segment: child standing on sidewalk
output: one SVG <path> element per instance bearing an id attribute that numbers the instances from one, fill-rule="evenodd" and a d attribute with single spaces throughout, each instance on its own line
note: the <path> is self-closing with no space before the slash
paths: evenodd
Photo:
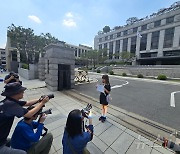
<path id="1" fill-rule="evenodd" d="M 100 121 L 105 122 L 106 118 L 107 111 L 108 105 L 109 101 L 108 103 L 108 98 L 107 98 L 110 93 L 111 89 L 110 82 L 109 84 L 109 79 L 108 75 L 103 75 L 102 78 L 102 82 L 104 86 L 104 94 L 102 91 L 100 94 L 100 103 L 102 106 L 102 115 L 99 119 Z"/>

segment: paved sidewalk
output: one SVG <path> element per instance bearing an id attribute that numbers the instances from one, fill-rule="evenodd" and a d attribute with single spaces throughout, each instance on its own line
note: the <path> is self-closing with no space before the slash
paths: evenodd
<path id="1" fill-rule="evenodd" d="M 92 154 L 103 154 L 101 153 L 110 154 L 125 154 L 123 153 L 130 154 L 173 154 L 168 150 L 164 149 L 164 148 L 159 146 L 151 141 L 143 137 L 123 126 L 109 119 L 104 123 L 99 122 L 98 117 L 99 119 L 100 114 L 92 110 L 93 116 L 93 123 L 95 127 L 94 130 L 94 137 L 92 141 L 88 143 L 87 147 Z M 62 137 L 68 113 L 74 109 L 81 109 L 85 107 L 84 105 L 77 101 L 65 95 L 60 92 L 52 92 L 55 94 L 55 98 L 49 101 L 44 109 L 52 108 L 53 114 L 48 116 L 45 122 L 46 126 L 53 135 L 54 137 L 53 144 L 51 149 L 50 154 L 59 154 L 63 153 L 62 150 Z M 35 98 L 39 98 L 41 95 L 53 93 L 46 88 L 38 88 L 38 86 L 42 87 L 43 82 L 36 80 L 31 80 L 27 81 L 23 80 L 23 84 L 30 87 L 27 91 L 26 89 L 24 100 L 30 100 Z M 13 130 L 16 124 L 20 119 L 15 119 L 15 122 L 13 126 Z M 3 87 L 1 83 L 0 89 L 1 91 Z M 13 131 L 12 130 L 10 136 L 11 136 Z"/>

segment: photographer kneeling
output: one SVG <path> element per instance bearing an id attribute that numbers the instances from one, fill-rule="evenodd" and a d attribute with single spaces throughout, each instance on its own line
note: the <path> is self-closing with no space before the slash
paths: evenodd
<path id="1" fill-rule="evenodd" d="M 16 82 L 12 83 L 10 83 L 4 86 L 5 90 L 1 93 L 1 95 L 6 97 L 4 100 L 0 101 L 0 154 L 25 154 L 26 152 L 22 150 L 19 150 L 11 148 L 7 146 L 7 138 L 9 134 L 15 117 L 16 117 L 20 118 L 24 116 L 25 117 L 30 118 L 42 108 L 45 104 L 45 103 L 49 101 L 49 97 L 47 96 L 40 101 L 38 101 L 39 99 L 34 100 L 26 102 L 27 101 L 20 101 L 21 98 L 22 100 L 26 88 L 21 85 L 20 83 Z M 25 108 L 22 107 L 25 106 L 30 106 L 36 103 L 39 102 L 37 106 L 31 110 L 29 111 Z"/>
<path id="2" fill-rule="evenodd" d="M 87 131 L 86 132 L 83 130 L 84 126 L 84 116 L 82 116 L 82 112 L 80 110 L 76 109 L 72 111 L 71 111 L 68 116 L 64 133 L 62 141 L 63 147 L 63 153 L 66 154 L 90 154 L 88 150 L 86 148 L 87 143 L 92 140 L 93 136 L 93 131 L 92 118 L 89 116 L 86 117 L 89 119 L 89 126 L 86 126 Z"/>
<path id="3" fill-rule="evenodd" d="M 38 112 L 30 118 L 26 118 L 26 117 L 18 123 L 12 136 L 11 143 L 11 147 L 15 149 L 20 149 L 28 152 L 26 153 L 29 154 L 40 154 L 40 153 L 44 154 L 48 154 L 50 150 L 52 144 L 53 138 L 52 134 L 50 133 L 47 134 L 40 139 L 44 126 L 43 122 L 44 122 L 46 118 L 46 114 L 40 115 L 38 122 L 34 121 L 35 120 L 38 118 L 39 112 Z M 30 110 L 34 108 L 33 106 L 28 109 Z M 35 131 L 34 133 L 34 129 L 37 129 L 36 133 Z"/>
<path id="4" fill-rule="evenodd" d="M 19 75 L 16 73 L 12 71 L 13 72 L 11 72 L 7 75 L 5 76 L 4 83 L 9 84 L 7 83 L 19 82 L 22 86 L 22 81 L 19 80 Z"/>

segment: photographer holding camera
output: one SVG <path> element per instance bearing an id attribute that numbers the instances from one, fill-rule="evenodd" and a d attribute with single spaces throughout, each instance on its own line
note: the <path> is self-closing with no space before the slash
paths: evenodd
<path id="1" fill-rule="evenodd" d="M 64 133 L 62 141 L 63 147 L 63 154 L 90 154 L 90 153 L 86 148 L 87 143 L 92 140 L 93 136 L 93 132 L 92 117 L 88 115 L 82 116 L 85 114 L 81 112 L 83 111 L 76 109 L 72 111 L 71 111 L 68 116 Z M 83 130 L 84 124 L 84 119 L 85 117 L 89 119 L 89 124 L 90 125 L 86 126 L 87 131 L 85 131 Z"/>
<path id="2" fill-rule="evenodd" d="M 38 113 L 34 114 L 31 118 L 26 118 L 26 117 L 18 123 L 12 136 L 11 143 L 11 147 L 15 149 L 19 149 L 23 150 L 27 152 L 27 154 L 40 154 L 40 153 L 44 154 L 48 154 L 52 145 L 53 137 L 51 133 L 49 133 L 45 135 L 40 139 L 44 126 L 44 124 L 43 124 L 46 118 L 46 114 L 37 112 Z M 28 110 L 32 110 L 34 107 L 35 106 L 31 106 Z M 40 113 L 40 116 L 38 122 L 35 121 L 38 117 Z M 34 129 L 37 129 L 36 133 L 35 131 L 34 133 Z"/>
<path id="3" fill-rule="evenodd" d="M 25 87 L 21 87 L 23 86 L 18 82 L 13 82 L 15 83 L 10 83 L 4 86 L 5 90 L 1 93 L 1 95 L 6 97 L 5 99 L 0 102 L 0 154 L 23 154 L 27 153 L 21 150 L 14 149 L 7 146 L 7 138 L 11 129 L 15 116 L 19 118 L 24 116 L 25 117 L 30 118 L 42 108 L 45 104 L 45 103 L 49 101 L 49 97 L 47 96 L 40 101 L 36 107 L 29 111 L 21 106 L 30 106 L 38 102 L 39 99 L 34 100 L 26 102 L 27 101 L 21 101 L 19 100 L 23 98 L 24 91 L 27 89 Z"/>
<path id="4" fill-rule="evenodd" d="M 5 76 L 4 83 L 9 84 L 7 83 L 19 82 L 22 86 L 22 81 L 19 80 L 19 75 L 12 71 L 13 72 L 11 72 L 7 75 Z"/>

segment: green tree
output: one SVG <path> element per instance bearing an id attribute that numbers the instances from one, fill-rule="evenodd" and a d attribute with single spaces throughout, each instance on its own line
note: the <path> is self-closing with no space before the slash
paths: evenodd
<path id="1" fill-rule="evenodd" d="M 105 33 L 110 32 L 110 27 L 109 26 L 105 26 L 103 29 L 104 34 Z"/>
<path id="2" fill-rule="evenodd" d="M 20 61 L 24 63 L 30 64 L 31 63 L 37 63 L 39 58 L 39 54 L 45 52 L 44 49 L 45 46 L 51 43 L 56 43 L 60 41 L 54 37 L 49 33 L 43 34 L 43 33 L 39 36 L 38 36 L 34 34 L 34 30 L 30 28 L 23 28 L 22 26 L 18 26 L 16 27 L 13 23 L 12 25 L 8 27 L 7 34 L 11 41 L 11 47 L 15 47 L 20 53 Z"/>
<path id="3" fill-rule="evenodd" d="M 126 64 L 126 63 L 130 63 L 134 60 L 135 54 L 131 53 L 127 51 L 124 51 L 119 54 L 120 58 L 122 61 L 122 62 Z"/>

